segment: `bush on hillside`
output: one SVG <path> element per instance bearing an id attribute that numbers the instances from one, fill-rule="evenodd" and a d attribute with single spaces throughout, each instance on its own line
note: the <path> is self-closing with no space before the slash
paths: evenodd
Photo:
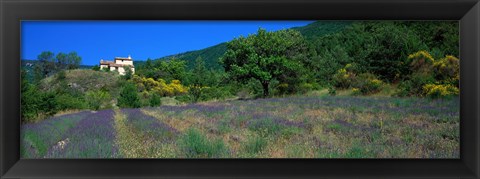
<path id="1" fill-rule="evenodd" d="M 101 90 L 97 90 L 93 91 L 87 91 L 85 95 L 85 100 L 86 100 L 88 104 L 90 109 L 97 110 L 105 108 L 107 108 L 110 106 L 111 96 L 108 92 Z"/>
<path id="2" fill-rule="evenodd" d="M 435 82 L 435 78 L 430 74 L 424 74 L 416 73 L 411 75 L 408 79 L 404 81 L 399 84 L 398 89 L 397 95 L 400 96 L 423 96 L 424 93 L 423 86 L 427 84 L 431 84 Z"/>
<path id="3" fill-rule="evenodd" d="M 384 83 L 380 80 L 374 75 L 370 73 L 364 73 L 357 76 L 354 86 L 360 90 L 361 94 L 366 95 L 373 94 L 378 92 L 381 91 L 383 84 Z"/>
<path id="4" fill-rule="evenodd" d="M 118 105 L 119 107 L 130 108 L 137 108 L 141 107 L 141 104 L 140 99 L 137 93 L 137 87 L 132 83 L 126 83 L 124 87 L 122 89 L 120 93 L 120 95 L 118 99 Z"/>
<path id="5" fill-rule="evenodd" d="M 351 64 L 347 64 L 344 68 L 339 69 L 337 72 L 333 77 L 334 82 L 334 86 L 341 89 L 346 89 L 351 87 L 355 85 L 354 84 L 356 80 L 356 76 L 354 72 L 352 71 L 350 67 L 352 66 Z"/>
<path id="6" fill-rule="evenodd" d="M 151 107 L 160 106 L 161 104 L 161 99 L 160 95 L 156 94 L 152 94 L 149 101 Z"/>
<path id="7" fill-rule="evenodd" d="M 70 95 L 71 94 L 61 94 L 56 96 L 57 109 L 60 111 L 72 109 L 84 109 L 88 108 L 88 106 L 86 102 L 83 98 Z"/>
<path id="8" fill-rule="evenodd" d="M 447 84 L 450 84 L 454 85 L 458 87 L 459 82 L 460 78 L 460 66 L 459 59 L 453 56 L 447 55 L 447 56 L 435 62 L 434 65 L 435 75 L 437 79 L 438 80 L 442 81 Z"/>
<path id="9" fill-rule="evenodd" d="M 425 96 L 432 98 L 441 98 L 453 96 L 459 94 L 459 89 L 456 87 L 452 85 L 444 85 L 430 84 L 426 84 L 428 85 L 424 85 L 423 88 Z"/>

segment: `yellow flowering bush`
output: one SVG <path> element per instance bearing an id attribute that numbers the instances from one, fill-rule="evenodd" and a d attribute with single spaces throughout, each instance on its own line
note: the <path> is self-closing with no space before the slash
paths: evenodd
<path id="1" fill-rule="evenodd" d="M 459 81 L 460 77 L 460 64 L 459 59 L 453 56 L 447 55 L 447 56 L 439 60 L 434 63 L 434 67 L 436 75 L 436 78 L 439 80 L 444 81 L 444 83 L 451 84 L 457 86 L 458 86 Z"/>
<path id="2" fill-rule="evenodd" d="M 358 74 L 355 85 L 354 86 L 359 89 L 361 93 L 365 95 L 377 93 L 377 92 L 381 91 L 381 90 L 383 86 L 383 82 L 377 78 L 374 74 L 368 73 L 363 73 L 359 75 Z"/>
<path id="3" fill-rule="evenodd" d="M 351 87 L 355 81 L 355 74 L 349 70 L 346 70 L 352 65 L 347 64 L 345 68 L 343 68 L 339 69 L 335 75 L 333 77 L 334 83 L 335 81 L 335 87 L 339 88 L 344 89 Z"/>
<path id="4" fill-rule="evenodd" d="M 451 96 L 457 95 L 459 94 L 459 90 L 458 88 L 454 86 L 449 84 L 447 85 L 427 84 L 423 86 L 423 88 L 424 92 L 427 97 L 436 98 L 446 97 Z"/>
<path id="5" fill-rule="evenodd" d="M 434 59 L 430 53 L 426 51 L 422 50 L 412 54 L 410 54 L 407 59 L 411 61 L 410 64 L 414 72 L 422 72 L 427 73 L 432 70 L 431 69 L 434 63 Z"/>
<path id="6" fill-rule="evenodd" d="M 161 96 L 172 96 L 186 94 L 188 91 L 188 87 L 183 86 L 179 80 L 173 80 L 169 83 L 167 84 L 165 80 L 161 79 L 155 80 L 152 78 L 148 78 L 136 76 L 135 75 L 132 79 L 136 84 L 138 88 L 139 91 L 141 92 L 145 91 L 150 92 L 157 94 Z"/>
<path id="7" fill-rule="evenodd" d="M 352 88 L 352 95 L 356 96 L 361 94 L 360 89 L 356 88 Z"/>

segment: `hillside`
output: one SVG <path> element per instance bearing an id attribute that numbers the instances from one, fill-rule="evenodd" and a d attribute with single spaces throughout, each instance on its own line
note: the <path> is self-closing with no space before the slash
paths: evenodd
<path id="1" fill-rule="evenodd" d="M 108 90 L 117 91 L 117 83 L 119 78 L 119 74 L 97 71 L 86 69 L 78 69 L 74 70 L 67 70 L 65 74 L 65 79 L 60 81 L 56 79 L 58 77 L 55 75 L 46 78 L 42 80 L 40 88 L 43 90 L 51 90 L 55 88 L 59 87 L 61 82 L 65 82 L 67 86 L 71 89 L 82 92 L 82 93 L 91 90 L 98 90 L 103 88 Z"/>
<path id="2" fill-rule="evenodd" d="M 22 59 L 21 62 L 21 69 L 25 70 L 27 79 L 31 80 L 32 78 L 33 80 L 33 70 L 35 66 L 38 62 L 37 60 L 32 60 Z M 94 66 L 88 65 L 80 65 L 79 69 L 90 69 Z"/>
<path id="3" fill-rule="evenodd" d="M 168 56 L 157 59 L 158 60 L 168 60 L 172 58 L 180 59 L 182 60 L 186 60 L 187 62 L 187 68 L 191 69 L 194 65 L 195 61 L 198 57 L 201 57 L 205 62 L 206 67 L 209 68 L 216 69 L 221 68 L 221 64 L 218 63 L 218 59 L 224 54 L 227 48 L 227 44 L 225 43 L 221 43 L 214 46 L 209 47 L 201 50 L 191 51 L 186 52 L 178 54 Z"/>
<path id="4" fill-rule="evenodd" d="M 195 60 L 200 56 L 205 62 L 207 68 L 211 68 L 216 69 L 221 68 L 221 64 L 218 63 L 218 59 L 224 54 L 227 48 L 226 42 L 225 42 L 204 49 L 186 52 L 178 54 L 167 56 L 155 60 L 168 60 L 172 58 L 175 58 L 187 61 L 187 66 L 190 70 L 194 66 Z M 309 40 L 313 40 L 316 38 L 329 34 L 341 31 L 346 27 L 353 23 L 349 21 L 319 21 L 300 27 L 295 27 L 291 29 L 297 30 Z"/>

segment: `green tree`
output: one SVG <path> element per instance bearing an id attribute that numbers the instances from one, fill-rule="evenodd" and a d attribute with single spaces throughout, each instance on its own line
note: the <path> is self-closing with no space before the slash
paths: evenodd
<path id="1" fill-rule="evenodd" d="M 135 84 L 129 82 L 125 84 L 120 93 L 120 95 L 118 99 L 118 106 L 123 107 L 137 108 L 141 106 L 140 98 L 139 97 L 137 93 L 137 89 L 135 85 Z"/>
<path id="2" fill-rule="evenodd" d="M 39 82 L 42 79 L 50 75 L 56 70 L 55 67 L 55 62 L 54 53 L 49 51 L 40 52 L 42 53 L 37 56 L 37 58 L 38 62 L 35 64 L 34 69 L 34 80 L 35 82 Z"/>
<path id="3" fill-rule="evenodd" d="M 191 75 L 190 82 L 191 83 L 189 91 L 190 94 L 193 98 L 193 102 L 198 102 L 203 92 L 204 88 L 207 84 L 206 83 L 206 78 L 208 78 L 207 73 L 208 72 L 205 66 L 205 63 L 201 57 L 198 57 L 195 61 L 195 65 Z"/>
<path id="4" fill-rule="evenodd" d="M 78 56 L 77 52 L 71 52 L 67 54 L 66 57 L 67 60 L 65 61 L 67 62 L 66 65 L 66 69 L 76 69 L 80 67 L 81 62 L 82 58 L 79 56 Z"/>
<path id="5" fill-rule="evenodd" d="M 37 117 L 39 110 L 40 97 L 34 85 L 28 83 L 28 81 L 26 78 L 26 72 L 22 68 L 21 73 L 21 114 L 22 122 L 27 122 Z"/>
<path id="6" fill-rule="evenodd" d="M 307 43 L 299 32 L 292 30 L 283 30 L 275 32 L 268 32 L 263 29 L 259 29 L 256 35 L 250 35 L 246 37 L 240 37 L 228 42 L 226 52 L 220 60 L 223 66 L 231 79 L 241 82 L 246 82 L 250 79 L 255 79 L 259 81 L 263 90 L 263 97 L 269 96 L 269 86 L 272 80 L 285 81 L 289 78 L 294 78 L 298 77 L 300 73 L 304 72 L 303 68 L 302 59 L 308 51 Z"/>

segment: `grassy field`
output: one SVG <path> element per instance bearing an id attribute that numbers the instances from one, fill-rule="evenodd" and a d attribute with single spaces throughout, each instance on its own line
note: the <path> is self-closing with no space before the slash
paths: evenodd
<path id="1" fill-rule="evenodd" d="M 311 95 L 251 100 L 235 100 L 160 107 L 135 109 L 123 109 L 81 112 L 53 117 L 37 123 L 23 125 L 21 136 L 21 154 L 23 158 L 459 158 L 459 98 L 435 100 L 415 98 L 330 96 Z"/>

